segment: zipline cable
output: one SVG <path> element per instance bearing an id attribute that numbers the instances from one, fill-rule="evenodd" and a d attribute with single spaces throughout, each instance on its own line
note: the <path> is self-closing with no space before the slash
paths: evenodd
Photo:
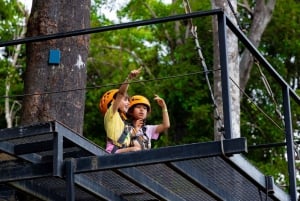
<path id="1" fill-rule="evenodd" d="M 32 93 L 7 96 L 0 96 L 0 98 L 12 98 L 28 96 L 44 95 L 55 94 L 71 92 L 78 91 L 96 89 L 102 88 L 115 86 L 119 86 L 123 83 L 111 83 L 113 84 L 108 84 L 104 85 L 87 87 L 83 88 L 70 89 L 66 90 L 54 91 L 45 92 L 37 93 Z M 191 76 L 201 74 L 203 74 L 203 71 L 197 71 L 195 72 L 188 73 L 184 74 L 181 74 L 170 76 L 163 77 L 159 78 L 144 80 L 140 80 L 128 82 L 129 84 L 134 83 L 150 82 L 154 81 L 170 79 L 178 78 L 187 76 Z M 221 70 L 219 69 L 215 70 L 213 71 L 216 71 Z"/>
<path id="2" fill-rule="evenodd" d="M 96 86 L 81 88 L 71 89 L 67 90 L 53 91 L 37 93 L 23 94 L 14 95 L 6 96 L 0 96 L 0 98 L 15 98 L 27 96 L 45 95 L 54 94 L 65 93 L 84 90 L 89 90 L 103 88 L 115 86 L 119 86 L 123 83 L 111 83 L 113 84 L 108 84 L 104 85 Z M 128 82 L 129 84 L 138 83 L 151 82 L 161 80 L 171 79 L 183 77 L 187 76 L 191 76 L 201 74 L 203 74 L 203 71 L 199 71 L 195 72 L 176 75 L 146 80 L 141 80 Z M 277 127 L 281 130 L 285 130 L 283 128 L 279 126 L 276 122 L 272 120 L 272 118 L 267 115 L 257 104 L 255 104 L 251 97 L 239 87 L 237 83 L 230 77 L 231 80 L 236 87 L 247 97 L 249 102 L 250 102 L 256 107 L 257 107 L 260 112 L 265 116 Z M 218 71 L 222 69 L 217 69 L 215 70 L 207 70 L 205 73 Z"/>
<path id="3" fill-rule="evenodd" d="M 77 91 L 85 90 L 89 90 L 103 88 L 115 86 L 119 86 L 123 83 L 111 83 L 113 84 L 108 84 L 104 85 L 81 88 L 67 90 L 55 91 L 47 92 L 35 93 L 18 95 L 4 96 L 0 96 L 0 98 L 14 98 L 28 96 L 35 96 L 44 95 L 55 94 L 72 92 Z M 191 76 L 205 73 L 202 71 L 199 71 L 190 73 L 176 75 L 146 80 L 140 80 L 128 82 L 129 84 L 138 83 L 151 82 L 161 80 L 171 79 L 183 77 L 187 76 Z M 279 126 L 275 121 L 273 121 L 271 117 L 270 117 L 256 104 L 254 102 L 248 94 L 247 94 L 230 78 L 232 81 L 239 89 L 248 99 L 253 105 L 257 107 L 260 112 L 264 115 L 277 127 L 281 130 L 285 130 Z M 221 70 L 222 69 L 217 69 L 215 70 L 207 70 L 206 73 L 209 72 L 213 72 Z"/>

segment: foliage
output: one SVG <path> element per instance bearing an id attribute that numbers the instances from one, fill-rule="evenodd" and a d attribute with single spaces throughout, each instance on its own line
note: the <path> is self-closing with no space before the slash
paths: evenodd
<path id="1" fill-rule="evenodd" d="M 250 149 L 247 157 L 254 162 L 257 167 L 264 172 L 272 175 L 282 184 L 286 184 L 288 179 L 287 168 L 287 162 L 285 156 L 286 150 L 286 146 L 275 146 L 285 142 L 285 136 L 283 119 L 279 118 L 283 114 L 282 89 L 280 85 L 273 80 L 269 73 L 263 69 L 261 74 L 257 63 L 253 69 L 246 91 L 250 96 L 255 105 L 249 101 L 250 99 L 244 96 L 241 104 L 242 110 L 242 118 L 241 127 L 243 135 L 247 138 L 249 146 L 262 145 L 274 145 L 273 147 Z M 292 88 L 297 89 L 299 78 L 298 73 L 299 51 L 299 33 L 300 29 L 295 25 L 299 23 L 299 18 L 300 6 L 299 2 L 291 0 L 288 1 L 278 0 L 273 14 L 272 20 L 265 31 L 259 48 L 261 52 L 277 72 L 289 83 Z M 294 140 L 298 140 L 299 123 L 299 104 L 298 107 L 293 99 L 291 103 L 292 111 L 292 116 L 294 132 Z M 269 89 L 262 80 L 263 76 L 269 82 Z M 285 175 L 281 181 L 282 175 Z"/>
<path id="2" fill-rule="evenodd" d="M 146 95 L 150 100 L 153 109 L 148 120 L 149 124 L 159 123 L 161 119 L 161 112 L 152 98 L 156 93 L 163 97 L 167 103 L 171 121 L 171 128 L 158 141 L 154 142 L 154 148 L 164 146 L 213 140 L 213 107 L 211 97 L 193 39 L 190 34 L 186 39 L 187 21 L 178 21 L 120 30 L 97 33 L 91 35 L 90 50 L 88 62 L 88 82 L 86 97 L 85 112 L 84 135 L 102 147 L 105 147 L 105 133 L 103 127 L 103 118 L 98 109 L 99 100 L 104 92 L 112 88 L 118 88 L 131 70 L 143 65 L 144 71 L 140 77 L 130 84 L 129 93 Z M 261 148 L 254 147 L 257 145 L 285 142 L 282 120 L 279 116 L 277 110 L 283 113 L 282 90 L 263 68 L 262 71 L 269 83 L 277 104 L 273 100 L 261 79 L 262 75 L 257 64 L 255 64 L 245 93 L 250 97 L 244 95 L 241 101 L 241 129 L 242 137 L 246 137 L 250 148 L 246 156 L 262 171 L 267 175 L 273 175 L 277 181 L 281 178 L 282 174 L 287 175 L 287 167 L 285 155 L 286 150 L 284 146 Z M 300 31 L 299 25 L 300 5 L 297 0 L 277 0 L 272 20 L 264 34 L 259 49 L 276 70 L 291 86 L 298 93 L 300 45 L 299 39 Z M 143 20 L 185 13 L 181 1 L 171 4 L 165 4 L 157 0 L 147 0 L 143 1 L 131 0 L 129 3 L 118 9 L 118 22 Z M 0 0 L 0 17 L 2 21 L 0 28 L 1 41 L 13 39 L 20 22 L 13 17 L 20 11 L 15 0 L 8 4 Z M 23 71 L 24 58 L 20 57 L 19 64 L 20 68 L 10 68 L 9 57 L 14 49 L 7 48 L 5 57 L 0 60 L 1 94 L 4 94 L 5 79 L 9 74 L 13 81 L 11 94 L 21 94 L 22 86 L 21 76 Z M 193 23 L 197 26 L 199 39 L 207 66 L 211 71 L 213 62 L 211 17 L 193 18 Z M 98 27 L 111 25 L 117 22 L 106 17 L 99 9 L 105 7 L 111 10 L 118 5 L 116 0 L 95 0 L 91 11 L 91 27 Z M 299 118 L 300 110 L 294 100 L 291 104 L 293 111 L 293 125 L 295 132 L 295 140 L 299 139 Z M 210 1 L 206 1 L 190 1 L 193 11 L 210 10 Z M 239 8 L 242 27 L 247 30 L 251 22 L 251 17 L 245 9 Z M 0 103 L 0 111 L 3 115 L 3 98 Z M 209 79 L 213 83 L 212 77 L 213 73 L 208 73 Z M 5 128 L 4 117 L 0 123 Z"/>
<path id="3" fill-rule="evenodd" d="M 130 70 L 142 64 L 146 67 L 138 82 L 130 84 L 129 94 L 143 94 L 150 98 L 156 93 L 165 98 L 169 109 L 171 121 L 171 128 L 158 141 L 154 142 L 154 147 L 213 140 L 213 109 L 209 91 L 203 73 L 198 73 L 203 70 L 198 55 L 195 49 L 195 45 L 192 37 L 185 38 L 187 21 L 180 22 L 171 22 L 92 35 L 91 61 L 89 65 L 89 82 L 102 87 L 98 91 L 89 92 L 87 102 L 94 101 L 93 109 L 88 108 L 93 104 L 87 105 L 86 124 L 85 130 L 88 137 L 104 145 L 105 135 L 102 123 L 103 118 L 96 109 L 101 96 L 106 90 L 119 86 L 109 84 L 120 84 Z M 253 69 L 245 94 L 241 101 L 241 130 L 242 136 L 248 138 L 249 152 L 245 155 L 264 173 L 274 176 L 279 181 L 283 174 L 287 176 L 287 163 L 285 157 L 286 148 L 282 146 L 259 148 L 255 145 L 270 145 L 285 142 L 284 127 L 280 114 L 283 114 L 281 88 L 266 71 L 256 64 Z M 287 3 L 279 0 L 275 9 L 273 19 L 264 34 L 259 49 L 275 68 L 276 71 L 292 84 L 299 80 L 296 66 L 299 59 L 298 42 L 299 30 L 297 26 L 299 8 L 299 3 L 292 0 Z M 184 13 L 182 2 L 178 1 L 170 5 L 166 5 L 159 1 L 149 0 L 143 2 L 132 0 L 118 11 L 118 20 L 136 21 Z M 199 39 L 207 66 L 211 69 L 213 56 L 212 48 L 211 17 L 198 19 L 193 19 L 193 23 L 197 25 Z M 245 7 L 239 7 L 239 15 L 242 27 L 246 32 L 250 27 L 251 17 Z M 191 1 L 191 7 L 194 11 L 199 10 L 210 10 L 210 1 Z M 148 123 L 156 123 L 160 121 L 161 115 L 158 107 L 152 102 L 153 110 L 149 118 Z M 298 114 L 299 109 L 292 102 L 295 129 L 297 132 L 299 125 Z M 96 26 L 113 24 L 102 15 L 93 23 Z M 271 86 L 272 98 L 262 79 L 263 75 Z M 253 4 L 248 7 L 253 7 L 255 1 L 248 1 Z M 208 74 L 211 82 L 212 82 L 212 74 Z M 199 72 L 190 76 L 189 73 Z M 287 181 L 280 181 L 282 185 Z M 114 6 L 113 2 L 110 6 Z"/>
<path id="4" fill-rule="evenodd" d="M 168 106 L 170 112 L 171 122 L 171 127 L 168 132 L 160 141 L 153 143 L 158 146 L 172 145 L 182 143 L 188 143 L 213 139 L 213 111 L 212 104 L 205 80 L 201 64 L 195 46 L 194 41 L 192 37 L 185 38 L 186 22 L 181 21 L 177 24 L 172 22 L 109 32 L 93 35 L 90 50 L 90 59 L 88 71 L 88 83 L 92 83 L 92 86 L 102 86 L 94 92 L 88 91 L 87 97 L 85 123 L 85 132 L 88 137 L 99 142 L 102 146 L 105 138 L 105 134 L 103 130 L 103 118 L 99 113 L 97 107 L 98 102 L 104 92 L 112 88 L 117 88 L 131 70 L 141 65 L 144 65 L 144 72 L 139 79 L 130 85 L 129 91 L 130 95 L 137 94 L 145 95 L 151 100 L 153 110 L 147 121 L 151 124 L 161 123 L 161 112 L 156 104 L 152 99 L 154 94 L 158 94 L 164 98 Z M 119 10 L 118 14 L 121 19 L 125 17 L 131 21 L 151 19 L 153 16 L 162 17 L 182 13 L 185 11 L 179 3 L 175 4 L 166 5 L 158 1 L 144 1 L 141 5 L 139 1 L 131 1 L 124 8 Z M 205 42 L 212 40 L 211 29 L 211 18 L 207 17 L 206 19 L 200 20 L 194 20 L 202 37 L 200 42 L 205 55 L 212 55 L 212 42 Z M 108 20 L 101 16 L 92 24 L 95 26 L 108 25 Z M 196 8 L 204 10 L 209 4 L 194 3 Z M 212 57 L 208 56 L 206 59 L 208 66 L 212 66 Z M 198 133 L 200 126 L 202 131 Z M 94 104 L 89 103 L 91 99 Z"/>
<path id="5" fill-rule="evenodd" d="M 16 46 L 9 46 L 4 48 L 0 50 L 0 92 L 2 95 L 6 94 L 10 96 L 16 94 L 22 94 L 23 85 L 22 82 L 22 75 L 24 67 L 25 61 L 25 50 L 23 46 L 20 52 L 16 63 L 12 63 L 14 55 L 16 52 Z M 0 1 L 0 41 L 6 41 L 15 39 L 19 37 L 25 24 L 25 15 L 24 6 L 15 0 L 9 1 Z M 20 106 L 17 107 L 12 108 L 8 108 L 12 110 L 17 113 L 13 115 L 13 119 L 16 126 L 18 123 L 19 110 Z M 4 116 L 5 114 L 4 103 L 7 98 L 2 96 L 0 100 L 0 114 Z M 12 107 L 15 103 L 19 104 L 21 97 L 17 97 L 9 98 L 8 100 L 11 106 Z M 1 118 L 1 122 L 0 123 L 2 127 L 6 127 L 5 118 Z"/>

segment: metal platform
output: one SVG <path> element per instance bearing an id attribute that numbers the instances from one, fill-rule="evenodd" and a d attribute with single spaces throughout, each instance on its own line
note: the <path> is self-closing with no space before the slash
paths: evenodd
<path id="1" fill-rule="evenodd" d="M 121 154 L 108 154 L 101 148 L 83 137 L 78 135 L 60 123 L 54 121 L 46 123 L 0 130 L 0 150 L 10 156 L 0 161 L 0 184 L 8 186 L 42 200 L 53 200 L 57 201 L 66 200 L 90 201 L 97 200 L 111 200 L 115 201 L 128 200 L 136 201 L 161 200 L 181 201 L 186 200 L 201 200 L 205 201 L 216 200 L 241 201 L 258 200 L 290 200 L 290 196 L 274 184 L 272 177 L 266 177 L 247 161 L 241 154 L 247 151 L 246 138 L 241 138 L 226 140 L 167 147 L 145 151 Z"/>

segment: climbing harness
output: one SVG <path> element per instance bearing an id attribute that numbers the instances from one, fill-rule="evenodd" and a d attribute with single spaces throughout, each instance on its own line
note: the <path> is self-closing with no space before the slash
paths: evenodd
<path id="1" fill-rule="evenodd" d="M 146 130 L 147 129 L 144 125 L 140 130 L 133 132 L 132 131 L 131 138 L 131 146 L 134 146 L 134 142 L 137 141 L 141 147 L 142 150 L 146 150 L 151 148 L 151 140 L 150 142 L 148 135 L 147 137 Z"/>
<path id="2" fill-rule="evenodd" d="M 211 86 L 208 75 L 209 72 L 202 53 L 200 44 L 198 38 L 197 31 L 197 27 L 193 25 L 192 19 L 188 19 L 188 26 L 190 26 L 190 31 L 194 39 L 194 40 L 199 57 L 202 65 L 205 76 L 205 77 L 209 90 L 213 104 L 216 116 L 215 115 L 215 119 L 217 122 L 218 126 L 218 130 L 220 133 L 221 140 L 223 140 L 224 136 L 224 128 L 217 106 L 213 93 L 212 87 Z M 190 6 L 189 1 L 187 0 L 183 0 L 184 7 L 185 9 L 185 13 L 188 14 L 192 12 Z M 221 145 L 222 151 L 223 149 L 223 142 Z"/>
<path id="3" fill-rule="evenodd" d="M 120 145 L 121 143 L 121 146 L 119 146 L 115 144 L 114 143 L 114 147 L 111 152 L 111 153 L 115 153 L 118 149 L 123 148 L 129 147 L 125 144 L 124 143 L 126 138 L 130 137 L 131 136 L 131 132 L 132 128 L 125 120 L 124 124 L 125 122 L 125 126 L 124 129 L 122 133 L 117 141 Z"/>
<path id="4" fill-rule="evenodd" d="M 114 143 L 114 147 L 111 153 L 115 153 L 118 149 L 130 147 L 133 147 L 135 141 L 138 142 L 141 147 L 142 150 L 146 150 L 151 148 L 151 140 L 150 142 L 148 135 L 147 137 L 146 130 L 147 129 L 144 125 L 140 130 L 136 131 L 133 126 L 133 125 L 125 121 L 125 125 L 124 129 L 117 142 L 123 146 L 119 146 L 115 144 Z M 127 138 L 130 137 L 130 143 L 128 147 L 126 144 L 124 144 L 126 138 Z"/>

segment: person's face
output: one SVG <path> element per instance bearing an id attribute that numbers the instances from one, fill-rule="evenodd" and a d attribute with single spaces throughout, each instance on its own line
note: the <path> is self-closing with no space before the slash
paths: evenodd
<path id="1" fill-rule="evenodd" d="M 127 113 L 127 112 L 129 108 L 129 97 L 128 96 L 124 96 L 121 101 L 119 107 L 119 108 L 122 112 Z"/>
<path id="2" fill-rule="evenodd" d="M 138 104 L 134 106 L 133 113 L 133 118 L 136 119 L 146 119 L 147 115 L 147 106 L 143 104 Z"/>

